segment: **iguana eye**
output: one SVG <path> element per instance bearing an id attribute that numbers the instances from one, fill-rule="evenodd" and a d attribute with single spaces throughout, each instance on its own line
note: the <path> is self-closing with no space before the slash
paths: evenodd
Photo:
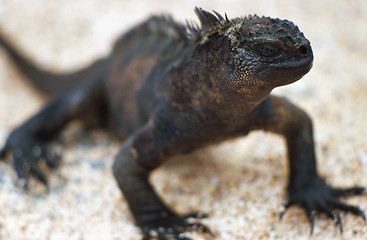
<path id="1" fill-rule="evenodd" d="M 262 44 L 258 46 L 257 49 L 261 55 L 263 55 L 265 57 L 272 57 L 278 54 L 280 48 L 274 45 L 268 44 Z"/>

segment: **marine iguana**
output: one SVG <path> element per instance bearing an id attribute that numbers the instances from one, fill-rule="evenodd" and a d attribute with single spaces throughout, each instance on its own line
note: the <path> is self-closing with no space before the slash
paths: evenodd
<path id="1" fill-rule="evenodd" d="M 194 150 L 232 138 L 243 136 L 254 130 L 265 130 L 284 136 L 287 143 L 290 171 L 288 187 L 288 200 L 285 209 L 296 204 L 302 207 L 308 216 L 312 233 L 315 213 L 323 213 L 334 220 L 342 232 L 342 221 L 338 211 L 350 212 L 365 219 L 365 215 L 360 208 L 342 203 L 337 198 L 341 196 L 362 194 L 365 188 L 357 187 L 343 189 L 331 187 L 319 176 L 316 165 L 312 125 L 312 121 L 306 113 L 285 99 L 270 95 L 273 88 L 293 83 L 303 77 L 312 67 L 313 55 L 310 43 L 291 21 L 253 15 L 231 19 L 216 12 L 211 13 L 197 7 L 195 11 L 201 23 L 201 27 L 191 23 L 183 24 L 178 23 L 168 16 L 153 16 L 129 31 L 116 42 L 110 55 L 97 61 L 84 69 L 70 74 L 56 74 L 41 70 L 15 50 L 4 37 L 0 36 L 0 43 L 18 67 L 38 88 L 56 98 L 45 108 L 11 132 L 1 152 L 3 158 L 11 152 L 15 170 L 27 188 L 31 173 L 47 186 L 47 177 L 38 165 L 43 161 L 51 168 L 57 167 L 56 157 L 48 145 L 49 141 L 57 136 L 67 123 L 77 119 L 86 121 L 101 120 L 100 124 L 107 125 L 119 136 L 125 139 L 113 165 L 113 174 L 145 239 L 190 239 L 183 234 L 191 229 L 210 233 L 209 229 L 198 220 L 206 215 L 199 212 L 180 216 L 163 203 L 150 184 L 148 178 L 150 173 L 174 155 L 188 153 Z M 189 222 L 189 218 L 196 218 L 196 222 Z"/>

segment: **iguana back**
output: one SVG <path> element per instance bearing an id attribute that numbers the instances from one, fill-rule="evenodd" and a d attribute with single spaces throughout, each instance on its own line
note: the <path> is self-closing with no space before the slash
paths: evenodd
<path id="1" fill-rule="evenodd" d="M 177 23 L 168 17 L 159 17 L 155 16 L 150 18 L 121 37 L 114 45 L 110 59 L 108 74 L 106 80 L 107 96 L 110 113 L 110 118 L 114 127 L 122 131 L 127 131 L 122 134 L 131 134 L 147 122 L 151 114 L 159 92 L 158 86 L 162 84 L 169 84 L 164 77 L 166 73 L 181 65 L 190 54 L 192 54 L 191 46 L 185 26 Z"/>

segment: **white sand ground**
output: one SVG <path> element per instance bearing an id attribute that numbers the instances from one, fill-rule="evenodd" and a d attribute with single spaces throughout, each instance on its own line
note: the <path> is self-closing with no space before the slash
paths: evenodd
<path id="1" fill-rule="evenodd" d="M 286 96 L 308 111 L 314 120 L 319 170 L 331 183 L 340 186 L 367 185 L 367 16 L 367 2 L 363 0 L 344 1 L 326 0 L 280 0 L 276 1 L 254 0 L 171 1 L 161 0 L 153 1 L 91 0 L 85 1 L 49 0 L 0 0 L 0 29 L 8 35 L 17 46 L 41 66 L 52 70 L 65 71 L 77 68 L 108 52 L 113 41 L 121 33 L 153 13 L 170 12 L 179 20 L 196 20 L 193 10 L 195 5 L 209 10 L 213 9 L 233 17 L 254 13 L 289 19 L 295 22 L 311 41 L 315 57 L 314 66 L 311 72 L 298 82 L 274 92 Z M 333 223 L 323 216 L 317 217 L 314 235 L 310 237 L 307 219 L 301 210 L 295 207 L 288 212 L 282 221 L 278 220 L 280 206 L 286 195 L 287 164 L 283 139 L 274 135 L 258 132 L 243 138 L 206 149 L 187 156 L 178 157 L 155 172 L 153 176 L 154 185 L 169 204 L 182 213 L 199 209 L 209 213 L 211 217 L 204 222 L 213 230 L 217 240 L 246 239 L 367 239 L 367 228 L 362 220 L 349 214 L 342 214 L 345 231 L 343 236 L 339 235 Z M 28 240 L 39 239 L 139 239 L 139 231 L 135 227 L 127 206 L 113 179 L 110 168 L 114 156 L 120 144 L 98 130 L 88 134 L 73 124 L 63 133 L 61 140 L 65 142 L 65 154 L 61 168 L 50 176 L 50 190 L 48 194 L 36 181 L 31 182 L 32 192 L 27 196 L 14 184 L 16 179 L 10 160 L 0 163 L 0 239 Z M 42 107 L 46 102 L 27 85 L 0 48 L 0 145 L 11 130 Z M 358 205 L 367 212 L 367 196 L 345 199 L 348 203 Z M 190 234 L 195 239 L 212 239 L 206 235 Z"/>

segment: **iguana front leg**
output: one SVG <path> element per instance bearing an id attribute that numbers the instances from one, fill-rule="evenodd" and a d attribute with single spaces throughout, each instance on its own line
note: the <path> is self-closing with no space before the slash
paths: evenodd
<path id="1" fill-rule="evenodd" d="M 366 219 L 363 211 L 359 208 L 354 206 L 350 206 L 337 200 L 337 198 L 342 196 L 359 195 L 365 190 L 361 187 L 357 187 L 342 189 L 329 186 L 319 175 L 317 171 L 314 146 L 312 124 L 311 120 L 306 113 L 289 102 L 282 98 L 271 96 L 267 101 L 267 109 L 258 119 L 256 128 L 267 130 L 283 135 L 286 139 L 287 144 L 290 172 L 288 190 L 288 201 L 284 208 L 288 209 L 291 205 L 299 205 L 305 210 L 311 225 L 311 233 L 313 232 L 314 222 L 314 215 L 316 212 L 325 214 L 334 220 L 339 227 L 342 233 L 343 227 L 339 211 L 344 211 L 352 213 Z"/>
<path id="2" fill-rule="evenodd" d="M 48 141 L 55 137 L 66 124 L 72 120 L 87 118 L 96 119 L 103 103 L 100 84 L 90 83 L 91 85 L 84 86 L 69 93 L 53 102 L 39 112 L 20 126 L 11 132 L 4 146 L 0 151 L 0 157 L 5 157 L 8 152 L 12 154 L 14 168 L 24 188 L 28 188 L 29 175 L 31 174 L 37 177 L 43 183 L 47 186 L 47 179 L 45 174 L 40 167 L 40 162 L 45 162 L 47 166 L 53 168 L 57 167 L 57 156 L 47 145 Z"/>
<path id="3" fill-rule="evenodd" d="M 164 240 L 167 239 L 183 239 L 188 240 L 189 238 L 185 237 L 184 232 L 192 230 L 206 232 L 210 232 L 209 229 L 197 220 L 206 217 L 205 214 L 196 213 L 180 216 L 175 213 L 160 199 L 151 186 L 148 179 L 151 171 L 168 158 L 166 154 L 170 147 L 174 147 L 170 143 L 170 134 L 161 132 L 155 128 L 153 123 L 149 122 L 142 130 L 135 135 L 131 137 L 125 142 L 117 156 L 113 165 L 113 172 L 120 189 L 124 195 L 126 200 L 135 219 L 137 226 L 141 228 L 145 240 L 156 239 Z"/>

